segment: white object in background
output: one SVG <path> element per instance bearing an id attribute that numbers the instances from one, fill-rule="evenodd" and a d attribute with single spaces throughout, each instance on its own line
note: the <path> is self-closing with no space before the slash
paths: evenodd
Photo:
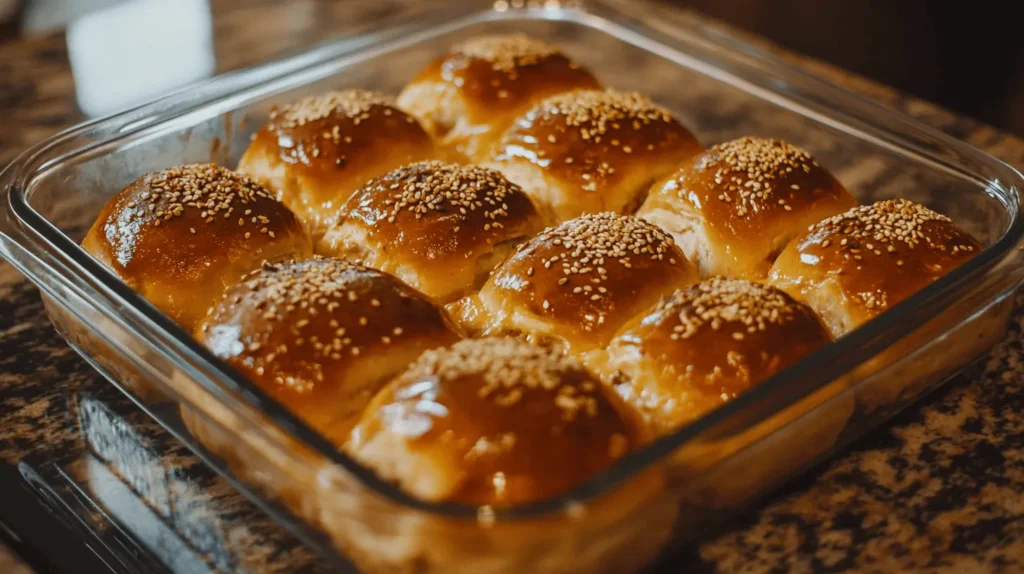
<path id="1" fill-rule="evenodd" d="M 215 66 L 212 38 L 212 21 L 207 0 L 134 0 L 84 16 L 71 24 L 67 31 L 67 43 L 78 103 L 83 112 L 90 116 L 104 115 L 139 104 L 178 88 L 184 87 L 213 75 Z"/>
<path id="2" fill-rule="evenodd" d="M 127 0 L 32 0 L 25 3 L 25 9 L 21 19 L 22 34 L 35 35 L 62 30 L 70 23 L 90 13 L 122 3 Z M 4 0 L 0 0 L 1 5 Z"/>

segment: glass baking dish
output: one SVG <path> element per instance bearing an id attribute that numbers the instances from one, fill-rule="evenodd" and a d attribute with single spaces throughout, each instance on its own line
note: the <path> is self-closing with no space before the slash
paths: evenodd
<path id="1" fill-rule="evenodd" d="M 70 129 L 27 151 L 0 175 L 0 254 L 41 288 L 51 319 L 70 344 L 142 407 L 337 566 L 373 572 L 628 572 L 697 540 L 714 523 L 769 492 L 786 479 L 860 435 L 970 363 L 1001 337 L 1012 311 L 1012 294 L 1024 276 L 1021 261 L 1020 173 L 975 148 L 793 68 L 773 56 L 674 13 L 649 8 L 632 17 L 613 0 L 580 3 L 454 2 L 414 21 L 385 20 L 378 30 L 325 45 L 304 54 L 217 78 L 139 108 Z M 514 508 L 495 509 L 431 503 L 410 497 L 351 460 L 219 360 L 80 249 L 78 243 L 107 199 L 140 174 L 180 163 L 212 160 L 232 167 L 273 106 L 333 88 L 360 87 L 396 92 L 419 68 L 461 38 L 494 31 L 520 31 L 557 43 L 611 87 L 643 91 L 675 113 L 707 145 L 745 135 L 780 137 L 807 148 L 862 201 L 905 196 L 950 216 L 987 245 L 974 259 L 881 316 L 686 427 L 647 446 L 562 496 Z"/>

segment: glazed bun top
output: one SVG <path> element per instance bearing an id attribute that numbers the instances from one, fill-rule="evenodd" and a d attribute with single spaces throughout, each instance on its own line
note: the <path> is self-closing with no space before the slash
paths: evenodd
<path id="1" fill-rule="evenodd" d="M 649 204 L 659 203 L 658 194 L 673 194 L 684 210 L 698 215 L 711 248 L 718 248 L 720 255 L 712 260 L 699 262 L 705 275 L 723 274 L 753 279 L 763 278 L 767 273 L 774 257 L 792 237 L 803 232 L 807 226 L 855 206 L 857 200 L 805 150 L 781 140 L 746 137 L 716 145 L 687 161 L 658 188 L 652 191 Z"/>
<path id="2" fill-rule="evenodd" d="M 432 139 L 416 119 L 395 107 L 393 99 L 386 94 L 358 89 L 348 89 L 309 97 L 273 111 L 268 122 L 255 136 L 239 165 L 240 170 L 266 180 L 277 188 L 280 199 L 307 221 L 307 225 L 320 236 L 323 218 L 333 215 L 355 190 L 370 179 L 410 162 L 436 158 L 438 153 Z M 281 176 L 279 170 L 285 170 L 288 176 Z"/>
<path id="3" fill-rule="evenodd" d="M 605 468 L 644 441 L 643 429 L 615 396 L 573 359 L 552 348 L 536 346 L 513 339 L 489 338 L 460 341 L 449 348 L 429 351 L 374 399 L 354 432 L 350 448 L 356 456 L 380 470 L 399 473 L 391 477 L 404 488 L 424 498 L 480 505 L 506 506 L 544 499 L 564 492 Z M 388 449 L 373 449 L 373 444 L 387 436 Z M 427 458 L 420 466 L 408 461 L 419 457 Z M 436 472 L 445 478 L 432 478 Z"/>
<path id="4" fill-rule="evenodd" d="M 640 356 L 651 359 L 658 370 L 657 377 L 666 388 L 682 384 L 713 402 L 726 402 L 827 343 L 831 338 L 815 313 L 782 291 L 769 286 L 744 280 L 715 277 L 676 292 L 663 300 L 648 314 L 618 336 L 614 345 L 638 346 Z M 646 392 L 648 396 L 673 394 Z"/>
<path id="5" fill-rule="evenodd" d="M 406 280 L 443 301 L 474 287 L 480 258 L 493 252 L 496 245 L 533 234 L 541 229 L 542 222 L 532 202 L 519 187 L 507 181 L 501 173 L 487 168 L 429 161 L 408 165 L 375 179 L 355 193 L 343 208 L 335 230 L 328 233 L 324 240 L 328 250 L 338 249 L 342 243 L 357 242 L 359 251 L 372 252 L 365 264 L 401 275 L 404 269 L 415 269 L 416 281 Z"/>
<path id="6" fill-rule="evenodd" d="M 543 100 L 518 119 L 497 144 L 494 154 L 495 162 L 525 161 L 542 169 L 548 180 L 579 191 L 556 202 L 556 214 L 563 219 L 577 215 L 582 201 L 576 195 L 588 198 L 591 212 L 606 211 L 628 212 L 637 208 L 632 188 L 661 177 L 665 170 L 700 151 L 702 147 L 692 134 L 667 110 L 635 92 L 581 90 L 556 95 Z M 636 182 L 623 192 L 617 188 L 632 181 Z"/>
<path id="7" fill-rule="evenodd" d="M 488 124 L 520 113 L 537 101 L 549 95 L 580 88 L 600 88 L 599 83 L 590 73 L 564 55 L 557 47 L 535 38 L 520 34 L 479 36 L 470 39 L 454 47 L 450 53 L 429 65 L 412 82 L 438 82 L 452 85 L 460 92 L 466 118 L 471 124 Z"/>
<path id="8" fill-rule="evenodd" d="M 288 208 L 274 199 L 270 192 L 249 177 L 212 164 L 193 164 L 169 168 L 143 176 L 119 192 L 104 208 L 83 242 L 84 248 L 116 273 L 127 285 L 147 298 L 190 330 L 219 293 L 229 284 L 268 259 L 312 255 L 311 241 L 301 224 Z"/>
<path id="9" fill-rule="evenodd" d="M 353 419 L 386 379 L 401 371 L 423 351 L 459 340 L 446 314 L 429 299 L 390 275 L 343 260 L 327 258 L 318 258 L 264 265 L 227 290 L 198 328 L 195 337 L 217 356 L 226 360 L 267 392 L 332 439 L 342 443 Z"/>
<path id="10" fill-rule="evenodd" d="M 769 279 L 776 285 L 796 295 L 817 287 L 823 280 L 833 282 L 840 290 L 847 304 L 856 310 L 854 314 L 865 320 L 900 302 L 965 262 L 982 250 L 982 245 L 948 218 L 917 203 L 902 199 L 894 199 L 854 208 L 814 225 L 801 237 L 790 243 L 773 266 Z"/>
<path id="11" fill-rule="evenodd" d="M 674 288 L 697 280 L 697 273 L 668 235 L 656 227 L 637 218 L 606 212 L 581 216 L 547 230 L 523 245 L 494 272 L 485 291 L 558 326 L 554 331 L 571 342 L 577 339 L 598 344 L 605 342 L 625 322 Z"/>

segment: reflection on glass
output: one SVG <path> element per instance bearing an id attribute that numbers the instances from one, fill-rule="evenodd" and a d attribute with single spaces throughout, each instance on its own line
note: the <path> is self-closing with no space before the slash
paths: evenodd
<path id="1" fill-rule="evenodd" d="M 79 107 L 89 116 L 104 115 L 139 104 L 212 75 L 215 67 L 212 39 L 212 26 L 208 0 L 133 0 L 88 15 L 72 23 L 67 30 L 67 43 Z"/>

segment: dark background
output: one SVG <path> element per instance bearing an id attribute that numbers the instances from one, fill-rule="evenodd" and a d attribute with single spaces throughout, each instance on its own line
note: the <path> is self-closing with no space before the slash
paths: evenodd
<path id="1" fill-rule="evenodd" d="M 761 35 L 788 49 L 815 57 L 998 127 L 1024 135 L 1024 47 L 1019 26 L 1021 11 L 1019 2 L 916 0 L 673 0 L 673 4 L 691 7 L 742 29 Z"/>
<path id="2" fill-rule="evenodd" d="M 1009 131 L 1024 135 L 1024 46 L 1019 33 L 1019 2 L 924 0 L 660 0 L 664 2 L 695 9 L 747 31 L 759 34 L 786 48 L 826 61 Z M 84 12 L 117 4 L 120 0 L 0 0 L 0 44 L 24 34 L 42 33 Z M 231 0 L 212 0 L 220 10 L 230 9 Z"/>

